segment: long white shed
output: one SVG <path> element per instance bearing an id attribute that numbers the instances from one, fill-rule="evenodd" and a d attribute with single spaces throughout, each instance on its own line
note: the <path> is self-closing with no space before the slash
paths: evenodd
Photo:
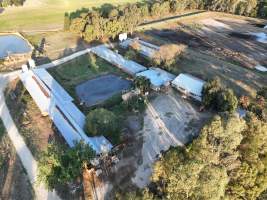
<path id="1" fill-rule="evenodd" d="M 84 133 L 83 129 L 85 122 L 85 117 L 83 113 L 73 104 L 73 100 L 65 90 L 53 78 L 45 69 L 35 69 L 33 70 L 25 71 L 20 75 L 20 79 L 21 79 L 25 87 L 29 92 L 43 114 L 49 115 L 60 132 L 65 139 L 69 146 L 73 147 L 75 141 L 83 140 L 91 146 L 96 152 L 98 154 L 104 151 L 110 150 L 112 147 L 111 143 L 103 136 L 97 137 L 89 137 Z"/>
<path id="2" fill-rule="evenodd" d="M 199 101 L 202 101 L 202 93 L 203 87 L 206 82 L 200 79 L 189 74 L 179 74 L 172 82 L 172 86 L 184 94 L 189 96 Z"/>
<path id="3" fill-rule="evenodd" d="M 104 59 L 108 62 L 111 63 L 125 72 L 132 76 L 134 76 L 138 73 L 147 70 L 147 68 L 133 61 L 125 59 L 123 56 L 111 50 L 107 47 L 105 45 L 101 45 L 91 49 L 92 52 L 98 56 Z"/>

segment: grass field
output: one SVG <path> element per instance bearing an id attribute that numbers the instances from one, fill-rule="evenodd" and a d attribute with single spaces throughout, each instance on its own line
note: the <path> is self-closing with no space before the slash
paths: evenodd
<path id="1" fill-rule="evenodd" d="M 82 8 L 82 7 L 87 8 L 98 7 L 104 4 L 121 4 L 139 1 L 137 0 L 84 0 L 27 0 L 23 7 L 15 7 L 7 8 L 0 16 L 0 31 L 35 31 L 42 30 L 61 29 L 63 26 L 63 21 L 64 13 L 76 10 Z"/>

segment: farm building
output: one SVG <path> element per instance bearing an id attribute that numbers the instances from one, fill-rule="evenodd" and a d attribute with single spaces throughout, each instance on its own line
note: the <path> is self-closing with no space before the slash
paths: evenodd
<path id="1" fill-rule="evenodd" d="M 202 101 L 202 90 L 205 83 L 206 82 L 193 76 L 188 74 L 181 74 L 175 78 L 172 82 L 172 86 L 184 94 L 189 96 L 199 101 Z"/>
<path id="2" fill-rule="evenodd" d="M 174 80 L 175 76 L 175 75 L 172 74 L 167 72 L 164 70 L 157 68 L 152 67 L 148 70 L 144 71 L 137 74 L 136 76 L 141 76 L 145 77 L 149 79 L 151 83 L 151 88 L 156 91 L 160 90 L 162 87 L 166 87 L 170 85 L 171 81 Z"/>
<path id="3" fill-rule="evenodd" d="M 108 140 L 104 136 L 96 137 L 89 137 L 84 133 L 83 128 L 85 124 L 85 117 L 83 113 L 79 110 L 73 102 L 73 98 L 69 96 L 69 95 L 45 69 L 34 69 L 32 70 L 24 71 L 20 76 L 20 78 L 26 88 L 41 111 L 43 115 L 48 115 L 53 121 L 55 125 L 63 136 L 70 147 L 74 146 L 74 142 L 82 140 L 89 144 L 98 154 L 105 150 L 109 150 L 113 147 Z"/>
<path id="4" fill-rule="evenodd" d="M 121 43 L 120 44 L 121 47 L 126 49 L 127 48 L 133 43 L 136 42 L 139 44 L 140 48 L 139 50 L 140 54 L 141 54 L 146 57 L 151 58 L 153 57 L 157 50 L 158 52 L 159 48 L 159 47 L 150 43 L 140 40 L 137 38 L 133 39 L 128 39 Z"/>
<path id="5" fill-rule="evenodd" d="M 132 76 L 135 76 L 136 74 L 145 70 L 147 70 L 147 68 L 137 63 L 130 60 L 125 59 L 124 57 L 117 53 L 109 49 L 104 45 L 102 45 L 92 48 L 92 52 L 98 56 L 111 63 L 126 73 Z"/>

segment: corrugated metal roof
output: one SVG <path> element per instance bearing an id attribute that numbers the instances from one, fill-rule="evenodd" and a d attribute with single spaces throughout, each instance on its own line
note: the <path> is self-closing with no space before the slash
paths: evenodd
<path id="1" fill-rule="evenodd" d="M 102 45 L 92 48 L 92 52 L 99 56 L 100 57 L 108 61 L 108 62 L 113 64 L 127 73 L 133 76 L 137 73 L 143 71 L 147 69 L 147 68 L 135 62 L 125 59 L 124 57 L 117 53 L 109 49 L 104 45 Z"/>
<path id="2" fill-rule="evenodd" d="M 176 86 L 176 87 L 180 87 L 187 91 L 188 92 L 192 93 L 200 97 L 202 96 L 202 90 L 205 83 L 206 82 L 193 76 L 188 74 L 179 74 L 172 82 L 172 84 Z"/>
<path id="3" fill-rule="evenodd" d="M 139 50 L 141 54 L 145 56 L 150 58 L 153 57 L 157 50 L 158 52 L 159 48 L 159 47 L 155 45 L 149 43 L 138 39 L 139 38 L 134 38 L 136 39 L 128 39 L 121 43 L 119 44 L 124 48 L 128 48 L 132 43 L 136 41 L 137 42 L 138 42 L 140 46 L 140 50 Z"/>
<path id="4" fill-rule="evenodd" d="M 48 113 L 49 111 L 49 106 L 50 104 L 49 99 L 43 92 L 40 88 L 40 87 L 35 81 L 32 77 L 34 76 L 33 72 L 31 71 L 27 71 L 25 72 L 20 74 L 20 78 L 23 83 L 25 87 L 28 91 L 32 97 L 35 101 L 42 113 Z M 38 99 L 38 101 L 35 100 Z"/>
<path id="5" fill-rule="evenodd" d="M 50 74 L 46 71 L 46 69 L 41 68 L 39 69 L 34 69 L 32 70 L 38 77 L 49 89 L 53 93 L 62 101 L 64 102 L 68 102 L 73 101 L 73 99 L 65 90 Z"/>
<path id="6" fill-rule="evenodd" d="M 137 74 L 137 76 L 142 76 L 148 78 L 153 86 L 158 87 L 164 86 L 169 84 L 175 77 L 176 76 L 164 70 L 157 68 L 148 68 L 150 69 Z"/>
<path id="7" fill-rule="evenodd" d="M 35 69 L 34 72 L 30 70 L 21 74 L 20 77 L 22 81 L 25 86 L 42 112 L 48 113 L 50 117 L 58 128 L 68 144 L 72 147 L 75 140 L 83 140 L 89 144 L 99 154 L 103 148 L 109 150 L 113 147 L 108 140 L 104 137 L 89 137 L 84 133 L 83 129 L 85 122 L 85 117 L 83 113 L 71 102 L 72 98 L 69 98 L 67 93 L 62 91 L 63 89 L 59 84 L 54 87 L 54 80 L 51 80 L 51 76 L 47 75 L 48 71 L 38 70 Z M 57 93 L 59 88 L 60 94 Z M 63 93 L 63 97 L 59 96 Z"/>

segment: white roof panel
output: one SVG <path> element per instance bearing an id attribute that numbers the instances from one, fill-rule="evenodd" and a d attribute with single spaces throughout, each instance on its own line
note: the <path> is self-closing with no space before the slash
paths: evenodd
<path id="1" fill-rule="evenodd" d="M 54 122 L 57 127 L 69 145 L 73 146 L 74 139 L 78 141 L 82 139 L 90 145 L 98 153 L 100 153 L 102 149 L 109 150 L 112 148 L 111 143 L 104 137 L 89 137 L 84 133 L 83 129 L 85 122 L 85 116 L 71 101 L 66 101 L 67 100 L 68 97 L 64 98 L 60 98 L 58 94 L 55 90 L 59 88 L 64 90 L 61 86 L 57 87 L 53 87 L 53 90 L 49 89 L 46 83 L 54 83 L 50 76 L 46 80 L 47 74 L 42 70 L 35 70 L 35 74 L 30 69 L 29 71 L 22 73 L 20 77 L 24 85 L 29 92 L 41 111 L 47 113 Z M 43 80 L 43 81 L 40 80 L 36 73 L 36 71 Z M 56 92 L 56 96 L 54 92 Z M 72 98 L 68 98 L 71 100 Z M 61 100 L 64 99 L 65 101 Z M 44 75 L 44 77 L 41 76 Z"/>
<path id="2" fill-rule="evenodd" d="M 32 70 L 45 85 L 51 90 L 53 94 L 57 96 L 61 101 L 66 102 L 73 101 L 73 99 L 65 90 L 52 76 L 48 73 L 46 69 L 41 68 L 39 69 L 34 69 Z"/>
<path id="3" fill-rule="evenodd" d="M 137 76 L 142 76 L 148 78 L 150 80 L 151 84 L 157 87 L 159 87 L 163 86 L 167 84 L 175 78 L 175 75 L 172 74 L 167 72 L 167 71 L 157 68 L 150 68 L 150 69 L 137 74 Z"/>
<path id="4" fill-rule="evenodd" d="M 102 45 L 92 48 L 92 52 L 99 56 L 100 57 L 113 64 L 124 71 L 131 75 L 134 75 L 139 72 L 146 70 L 147 68 L 135 62 L 125 59 L 124 57 L 117 53 L 109 49 L 104 45 Z"/>
<path id="5" fill-rule="evenodd" d="M 186 90 L 187 91 L 192 93 L 196 95 L 201 97 L 202 95 L 202 90 L 205 83 L 206 82 L 202 80 L 188 74 L 181 74 L 175 78 L 172 83 L 173 84 Z"/>
<path id="6" fill-rule="evenodd" d="M 259 71 L 263 72 L 267 72 L 267 68 L 263 66 L 259 65 L 258 65 L 254 68 L 257 69 Z"/>

